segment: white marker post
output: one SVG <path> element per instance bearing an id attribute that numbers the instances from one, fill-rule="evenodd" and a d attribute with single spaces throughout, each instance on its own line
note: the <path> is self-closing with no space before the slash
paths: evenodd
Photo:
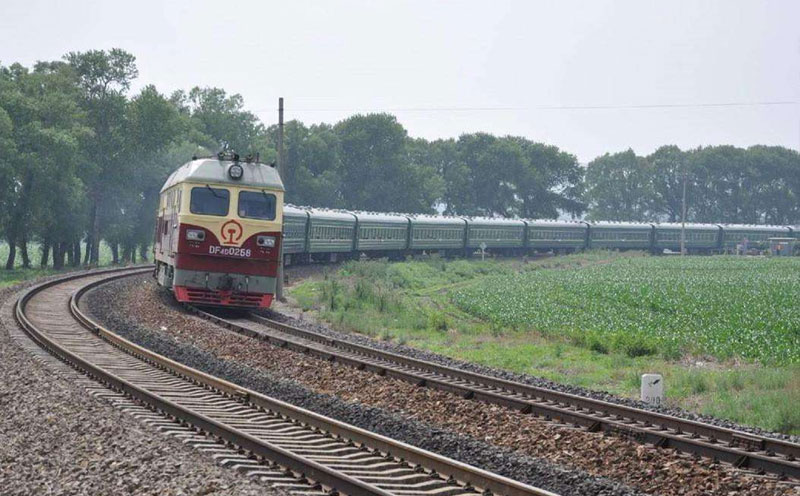
<path id="1" fill-rule="evenodd" d="M 481 260 L 484 261 L 485 255 L 485 251 L 487 247 L 486 243 L 485 242 L 481 242 L 479 246 L 481 253 Z"/>
<path id="2" fill-rule="evenodd" d="M 664 401 L 664 384 L 663 377 L 659 374 L 643 374 L 641 377 L 641 401 L 654 405 L 661 405 Z"/>

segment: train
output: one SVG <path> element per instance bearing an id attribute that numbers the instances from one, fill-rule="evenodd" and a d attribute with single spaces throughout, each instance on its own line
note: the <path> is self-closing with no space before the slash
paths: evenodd
<path id="1" fill-rule="evenodd" d="M 259 308 L 269 308 L 275 295 L 282 239 L 282 217 L 284 186 L 275 168 L 249 156 L 241 160 L 239 154 L 223 152 L 215 156 L 199 158 L 195 157 L 172 173 L 167 179 L 160 192 L 154 240 L 155 277 L 159 285 L 171 289 L 177 301 L 201 305 Z"/>
<path id="2" fill-rule="evenodd" d="M 510 256 L 541 252 L 565 253 L 589 249 L 648 250 L 654 253 L 680 250 L 682 224 L 566 221 L 444 216 L 350 211 L 284 205 L 284 186 L 275 168 L 249 156 L 242 159 L 233 152 L 223 152 L 215 156 L 192 159 L 170 175 L 160 191 L 154 242 L 155 278 L 159 285 L 171 289 L 178 301 L 192 304 L 229 307 L 268 308 L 274 299 L 280 261 L 287 265 L 316 262 L 331 262 L 362 257 L 399 259 L 425 253 L 469 257 L 478 252 Z M 770 238 L 800 238 L 800 227 L 705 224 L 685 224 L 685 248 L 691 253 L 731 252 L 745 247 L 758 250 L 767 249 Z"/>
<path id="3" fill-rule="evenodd" d="M 397 258 L 424 253 L 438 253 L 448 256 L 470 256 L 482 250 L 491 254 L 519 255 L 538 252 L 566 253 L 590 249 L 641 250 L 659 253 L 680 251 L 682 225 L 678 223 L 652 223 L 567 221 L 412 215 L 321 209 L 284 205 L 284 259 L 286 264 L 341 260 L 363 256 Z M 686 223 L 684 228 L 685 248 L 689 253 L 712 253 L 733 252 L 738 249 L 767 250 L 770 238 L 800 238 L 800 227 L 778 226 Z"/>

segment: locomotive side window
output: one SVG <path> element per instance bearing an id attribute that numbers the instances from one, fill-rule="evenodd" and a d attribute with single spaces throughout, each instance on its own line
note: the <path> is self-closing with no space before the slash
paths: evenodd
<path id="1" fill-rule="evenodd" d="M 205 215 L 226 216 L 228 213 L 230 192 L 228 190 L 219 188 L 211 188 L 209 185 L 204 187 L 194 187 L 191 192 L 190 211 L 194 214 Z"/>
<path id="2" fill-rule="evenodd" d="M 249 218 L 267 220 L 274 220 L 276 211 L 276 199 L 275 195 L 262 192 L 240 191 L 238 203 L 238 215 L 242 218 Z"/>

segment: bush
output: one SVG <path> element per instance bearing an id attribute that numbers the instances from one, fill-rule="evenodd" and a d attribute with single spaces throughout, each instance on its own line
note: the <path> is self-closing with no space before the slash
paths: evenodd
<path id="1" fill-rule="evenodd" d="M 441 312 L 437 311 L 432 311 L 428 317 L 428 328 L 438 331 L 443 332 L 447 332 L 450 326 L 449 320 L 445 314 Z"/>
<path id="2" fill-rule="evenodd" d="M 609 349 L 606 343 L 598 336 L 592 335 L 587 341 L 588 348 L 593 351 L 602 354 L 609 354 Z"/>
<path id="3" fill-rule="evenodd" d="M 657 353 L 657 349 L 654 343 L 646 337 L 634 335 L 629 335 L 619 340 L 620 342 L 620 349 L 628 356 L 632 358 L 654 355 Z"/>

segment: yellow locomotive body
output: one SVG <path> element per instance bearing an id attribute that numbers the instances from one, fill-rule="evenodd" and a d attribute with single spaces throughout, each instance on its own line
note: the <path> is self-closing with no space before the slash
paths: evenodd
<path id="1" fill-rule="evenodd" d="M 213 157 L 197 159 L 185 164 L 170 176 L 161 190 L 154 246 L 156 265 L 155 275 L 159 284 L 172 289 L 178 301 L 198 304 L 246 307 L 269 307 L 274 296 L 280 256 L 282 227 L 283 185 L 275 168 L 252 161 L 239 161 L 237 155 Z"/>

